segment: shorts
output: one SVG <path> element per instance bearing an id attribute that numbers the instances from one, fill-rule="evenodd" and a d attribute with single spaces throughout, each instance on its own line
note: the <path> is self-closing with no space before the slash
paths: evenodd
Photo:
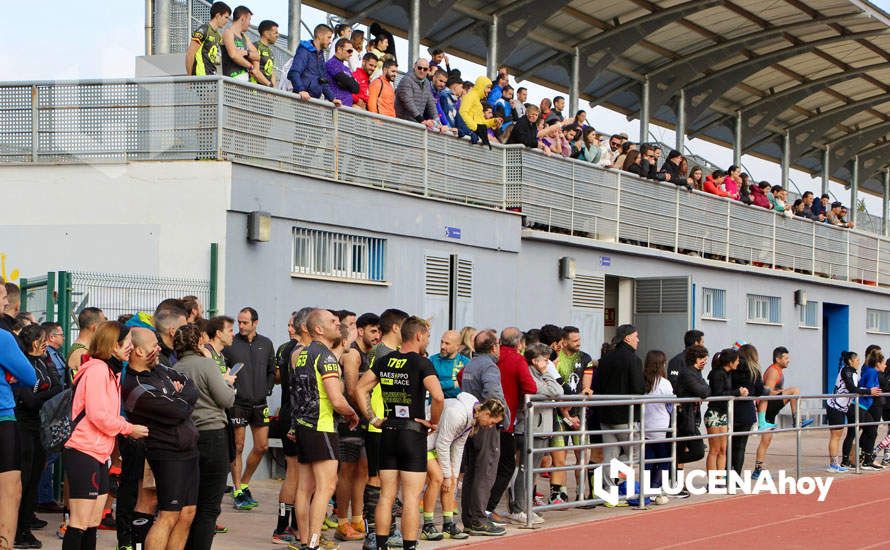
<path id="1" fill-rule="evenodd" d="M 785 401 L 781 399 L 769 400 L 765 413 L 765 419 L 767 423 L 774 424 L 776 418 L 778 414 L 785 406 Z"/>
<path id="2" fill-rule="evenodd" d="M 573 435 L 571 436 L 555 436 L 550 439 L 550 446 L 555 447 L 564 447 L 569 444 L 574 445 L 580 445 L 581 438 L 577 435 Z M 555 431 L 565 432 L 574 430 L 561 421 L 557 421 Z M 565 442 L 570 438 L 571 443 Z"/>
<path id="3" fill-rule="evenodd" d="M 708 409 L 705 415 L 705 426 L 708 428 L 713 428 L 728 427 L 728 417 L 727 413 L 718 411 L 714 409 Z"/>
<path id="4" fill-rule="evenodd" d="M 101 495 L 109 493 L 110 483 L 107 463 L 102 463 L 91 456 L 77 450 L 69 448 L 65 448 L 62 454 L 62 462 L 67 478 L 69 493 L 69 498 L 95 500 Z"/>
<path id="5" fill-rule="evenodd" d="M 365 447 L 368 465 L 368 475 L 371 477 L 375 477 L 379 475 L 380 465 L 380 453 L 382 433 L 368 431 L 364 433 Z"/>
<path id="6" fill-rule="evenodd" d="M 361 457 L 361 452 L 364 445 L 364 439 L 361 432 L 348 431 L 338 434 L 339 444 L 339 451 L 338 455 L 340 462 L 349 463 L 358 463 Z"/>
<path id="7" fill-rule="evenodd" d="M 184 507 L 196 505 L 197 500 L 199 476 L 199 458 L 196 456 L 190 459 L 180 460 L 148 460 L 154 475 L 157 494 L 157 503 L 159 511 L 180 511 Z"/>
<path id="8" fill-rule="evenodd" d="M 0 473 L 11 471 L 21 471 L 21 444 L 17 422 L 13 420 L 0 421 L 0 454 Z"/>
<path id="9" fill-rule="evenodd" d="M 409 472 L 427 472 L 427 446 L 426 433 L 407 429 L 396 429 L 390 428 L 383 430 L 381 441 L 380 460 L 380 470 L 395 470 Z"/>
<path id="10" fill-rule="evenodd" d="M 266 427 L 270 425 L 269 416 L 269 409 L 266 404 L 248 405 L 244 405 L 236 403 L 229 411 L 230 422 L 234 428 L 249 426 L 254 427 Z"/>
<path id="11" fill-rule="evenodd" d="M 316 462 L 328 460 L 338 460 L 339 454 L 339 435 L 335 432 L 321 432 L 298 424 L 296 427 L 296 441 L 297 457 L 300 464 L 310 464 Z"/>
<path id="12" fill-rule="evenodd" d="M 292 440 L 287 436 L 291 428 L 291 415 L 290 411 L 280 410 L 277 422 L 277 429 L 282 445 L 283 454 L 287 457 L 297 457 L 297 446 L 295 441 Z"/>
<path id="13" fill-rule="evenodd" d="M 831 426 L 845 426 L 847 422 L 847 413 L 843 412 L 831 407 L 826 407 L 826 413 L 828 424 Z"/>

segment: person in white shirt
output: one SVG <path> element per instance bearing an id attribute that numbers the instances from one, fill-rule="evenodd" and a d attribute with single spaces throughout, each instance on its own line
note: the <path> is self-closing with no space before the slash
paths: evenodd
<path id="1" fill-rule="evenodd" d="M 360 30 L 353 30 L 350 39 L 353 46 L 353 52 L 348 59 L 348 63 L 351 72 L 353 72 L 362 66 L 362 61 L 364 45 L 364 31 Z"/>
<path id="2" fill-rule="evenodd" d="M 647 353 L 644 364 L 643 374 L 646 391 L 645 396 L 668 398 L 674 397 L 672 385 L 668 380 L 666 370 L 667 358 L 663 351 L 653 350 Z M 673 404 L 662 402 L 646 403 L 643 407 L 643 413 L 646 439 L 664 439 L 670 426 Z M 662 472 L 670 470 L 670 462 L 659 462 L 657 463 L 647 463 L 645 467 L 651 477 L 650 487 L 655 488 L 660 488 L 662 484 Z M 652 443 L 646 445 L 646 459 L 669 459 L 671 455 L 671 445 L 667 443 Z M 668 498 L 664 495 L 657 495 L 654 500 L 655 504 L 664 504 L 668 502 Z"/>
<path id="3" fill-rule="evenodd" d="M 613 167 L 616 159 L 620 154 L 622 140 L 620 135 L 616 134 L 611 136 L 608 141 L 603 143 L 601 147 L 601 158 L 598 165 L 605 168 Z M 621 167 L 615 166 L 616 169 Z"/>

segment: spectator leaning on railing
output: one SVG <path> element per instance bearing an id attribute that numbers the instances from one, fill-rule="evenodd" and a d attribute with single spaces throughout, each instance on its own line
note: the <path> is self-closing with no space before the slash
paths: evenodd
<path id="1" fill-rule="evenodd" d="M 341 38 L 337 42 L 334 49 L 334 54 L 325 64 L 327 75 L 330 81 L 330 86 L 335 99 L 339 100 L 343 106 L 353 106 L 353 94 L 360 92 L 360 86 L 356 79 L 352 76 L 347 63 L 348 58 L 353 52 L 353 46 L 351 42 L 345 38 Z"/>
<path id="2" fill-rule="evenodd" d="M 442 125 L 456 129 L 455 119 L 458 112 L 458 105 L 460 98 L 465 94 L 463 84 L 460 78 L 450 77 L 446 82 L 446 88 L 439 93 L 438 106 L 439 119 Z"/>
<path id="3" fill-rule="evenodd" d="M 331 44 L 333 32 L 329 26 L 322 24 L 315 27 L 312 40 L 301 41 L 286 77 L 293 85 L 293 91 L 305 100 L 312 98 L 320 99 L 324 98 L 338 106 L 341 104 L 340 100 L 335 98 L 330 86 L 323 55 L 324 50 Z"/>
<path id="4" fill-rule="evenodd" d="M 277 77 L 275 73 L 274 60 L 271 47 L 276 43 L 279 34 L 278 25 L 274 21 L 268 20 L 262 20 L 258 28 L 258 31 L 260 35 L 260 39 L 254 43 L 256 49 L 259 56 L 258 67 L 258 73 L 251 78 L 252 82 L 258 83 L 272 87 L 277 87 Z M 260 74 L 264 80 L 261 80 Z"/>
<path id="5" fill-rule="evenodd" d="M 396 89 L 395 106 L 396 116 L 402 119 L 417 122 L 429 128 L 433 128 L 436 124 L 437 113 L 435 100 L 433 96 L 431 83 L 426 77 L 429 70 L 429 64 L 428 60 L 421 58 L 415 61 L 412 74 L 403 76 Z"/>
<path id="6" fill-rule="evenodd" d="M 364 109 L 368 109 L 370 80 L 370 76 L 375 70 L 378 62 L 377 57 L 370 53 L 366 53 L 362 58 L 360 66 L 354 70 L 353 77 L 358 84 L 359 88 L 358 93 L 353 94 L 353 105 L 358 108 Z"/>
<path id="7" fill-rule="evenodd" d="M 393 83 L 397 74 L 397 63 L 393 60 L 388 60 L 383 63 L 382 74 L 371 82 L 369 89 L 369 93 L 368 110 L 385 116 L 396 117 L 395 102 L 395 94 Z"/>
<path id="8" fill-rule="evenodd" d="M 477 136 L 484 144 L 489 144 L 487 132 L 488 128 L 496 128 L 502 120 L 497 118 L 485 119 L 483 111 L 482 101 L 488 94 L 492 85 L 490 78 L 481 76 L 476 79 L 474 87 L 462 98 L 459 110 L 460 116 L 469 131 Z"/>

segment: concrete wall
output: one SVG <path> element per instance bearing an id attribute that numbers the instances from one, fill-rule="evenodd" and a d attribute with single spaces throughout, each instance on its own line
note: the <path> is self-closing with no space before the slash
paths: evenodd
<path id="1" fill-rule="evenodd" d="M 17 267 L 23 276 L 33 276 L 55 270 L 76 270 L 208 278 L 210 242 L 218 242 L 224 251 L 226 231 L 226 212 L 229 208 L 231 164 L 224 162 L 173 162 L 153 161 L 88 165 L 28 165 L 3 167 L 0 189 L 5 199 L 0 230 L 0 252 L 7 254 L 7 270 Z"/>

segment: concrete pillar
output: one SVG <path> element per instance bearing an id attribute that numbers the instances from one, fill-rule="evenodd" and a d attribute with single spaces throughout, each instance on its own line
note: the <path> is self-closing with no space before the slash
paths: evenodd
<path id="1" fill-rule="evenodd" d="M 154 0 L 145 0 L 145 29 L 144 33 L 145 47 L 145 55 L 148 56 L 153 54 L 153 10 Z"/>
<path id="2" fill-rule="evenodd" d="M 295 53 L 300 41 L 301 21 L 301 0 L 288 0 L 288 36 L 287 45 L 288 49 L 291 53 Z"/>
<path id="3" fill-rule="evenodd" d="M 783 149 L 781 167 L 781 186 L 787 188 L 790 177 L 791 149 L 791 139 L 790 132 L 786 129 L 783 139 Z"/>
<path id="4" fill-rule="evenodd" d="M 678 92 L 677 99 L 677 109 L 676 113 L 677 119 L 675 137 L 675 149 L 683 154 L 685 146 L 686 120 L 685 101 L 685 91 L 682 87 Z"/>
<path id="5" fill-rule="evenodd" d="M 650 85 L 648 76 L 644 76 L 641 85 L 640 110 L 640 143 L 645 143 L 649 141 L 649 129 L 650 107 Z"/>
<path id="6" fill-rule="evenodd" d="M 498 46 L 497 42 L 499 19 L 498 15 L 494 13 L 489 29 L 488 50 L 487 54 L 486 67 L 488 77 L 493 79 L 497 73 L 498 65 Z"/>
<path id="7" fill-rule="evenodd" d="M 420 0 L 410 0 L 408 39 L 408 63 L 406 66 L 412 66 L 420 56 L 420 43 L 421 39 L 420 32 Z"/>
<path id="8" fill-rule="evenodd" d="M 883 191 L 882 214 L 882 225 L 881 229 L 883 237 L 888 237 L 888 218 L 890 218 L 890 168 L 884 169 L 883 178 Z"/>
<path id="9" fill-rule="evenodd" d="M 155 43 L 157 46 L 155 54 L 170 54 L 171 45 L 170 12 L 170 4 L 172 0 L 157 0 L 157 17 L 155 17 L 153 23 L 154 29 L 154 33 L 156 37 Z"/>
<path id="10" fill-rule="evenodd" d="M 859 174 L 859 156 L 855 155 L 853 160 L 853 164 L 850 183 L 850 192 L 849 221 L 855 223 L 857 220 L 857 204 L 858 196 Z"/>
<path id="11" fill-rule="evenodd" d="M 741 167 L 742 149 L 742 138 L 743 120 L 741 111 L 736 111 L 733 151 L 733 164 L 737 166 Z"/>
<path id="12" fill-rule="evenodd" d="M 830 174 L 830 149 L 828 145 L 826 145 L 823 151 L 822 168 L 821 182 L 822 194 L 826 194 L 829 192 Z"/>
<path id="13" fill-rule="evenodd" d="M 578 47 L 575 47 L 572 58 L 572 64 L 570 88 L 570 102 L 568 115 L 573 117 L 580 107 L 580 51 Z"/>

